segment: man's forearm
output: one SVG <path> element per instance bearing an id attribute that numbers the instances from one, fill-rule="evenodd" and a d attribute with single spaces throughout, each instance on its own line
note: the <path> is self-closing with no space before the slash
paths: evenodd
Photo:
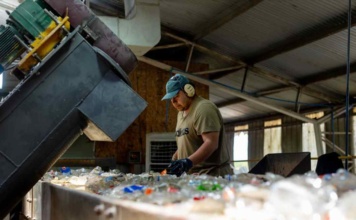
<path id="1" fill-rule="evenodd" d="M 177 151 L 173 154 L 172 158 L 172 162 L 173 161 L 178 159 L 178 155 Z"/>
<path id="2" fill-rule="evenodd" d="M 217 132 L 213 132 L 209 133 L 203 134 L 203 143 L 198 149 L 198 150 L 188 157 L 193 163 L 195 165 L 200 163 L 204 161 L 209 158 L 209 157 L 218 147 L 219 133 Z"/>

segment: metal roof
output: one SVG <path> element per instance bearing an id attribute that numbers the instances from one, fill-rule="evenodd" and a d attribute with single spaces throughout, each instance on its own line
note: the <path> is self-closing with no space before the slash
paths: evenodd
<path id="1" fill-rule="evenodd" d="M 175 43 L 183 43 L 184 47 L 175 46 L 163 49 L 156 48 L 154 57 L 150 51 L 145 57 L 158 61 L 163 61 L 170 52 L 176 60 L 187 60 L 191 63 L 197 62 L 209 64 L 210 72 L 205 74 L 198 74 L 210 86 L 210 98 L 220 109 L 226 122 L 237 123 L 242 121 L 285 112 L 284 108 L 297 114 L 303 111 L 325 108 L 325 106 L 345 106 L 346 89 L 349 84 L 351 101 L 356 94 L 356 76 L 352 74 L 356 71 L 356 28 L 356 0 L 352 0 L 351 27 L 349 32 L 348 28 L 348 14 L 349 8 L 348 1 L 320 0 L 316 1 L 306 0 L 241 0 L 237 1 L 225 0 L 159 0 L 162 35 L 159 46 L 168 46 Z M 111 9 L 119 7 L 111 0 L 100 1 L 92 0 L 97 3 L 102 3 L 98 9 L 98 4 L 91 5 L 94 12 L 99 10 L 101 14 L 106 12 L 113 13 Z M 350 52 L 350 78 L 347 82 L 346 73 L 348 49 Z M 348 48 L 348 38 L 349 33 L 351 42 Z M 189 58 L 189 49 L 193 51 Z"/>
<path id="2" fill-rule="evenodd" d="M 223 56 L 227 56 L 237 62 L 241 62 L 247 66 L 256 68 L 257 73 L 252 69 L 248 69 L 243 92 L 276 106 L 294 111 L 305 109 L 325 108 L 325 105 L 344 105 L 343 100 L 346 94 L 346 74 L 348 33 L 348 1 L 333 1 L 323 0 L 317 1 L 301 0 L 297 1 L 287 0 L 283 1 L 270 0 L 256 1 L 254 5 L 249 1 L 230 1 L 231 5 L 217 1 L 182 1 L 177 11 L 165 6 L 174 1 L 161 1 L 162 25 L 180 33 L 195 46 L 200 45 Z M 227 122 L 244 120 L 250 118 L 270 115 L 275 112 L 248 101 L 242 101 L 230 94 L 210 86 L 210 99 L 219 106 Z M 232 71 L 228 74 L 222 74 L 221 78 L 217 78 L 216 73 L 213 80 L 238 91 L 241 90 L 244 78 L 245 68 L 237 71 Z M 351 66 L 356 61 L 355 28 L 351 27 L 350 32 L 351 41 L 350 50 L 350 58 Z M 352 74 L 349 81 L 351 98 L 356 94 L 354 77 Z M 232 17 L 231 7 L 238 11 L 240 6 L 246 8 Z M 356 1 L 352 1 L 351 8 L 355 9 Z M 226 61 L 226 59 L 217 56 L 216 60 Z M 211 65 L 211 69 L 222 67 Z M 230 20 L 224 18 L 222 14 L 230 18 Z M 351 67 L 351 74 L 356 70 Z M 218 19 L 226 21 L 219 23 Z M 258 95 L 266 93 L 265 97 Z M 352 11 L 352 18 L 356 13 Z M 235 98 L 237 104 L 232 103 Z M 206 13 L 211 13 L 207 18 Z M 206 27 L 205 32 L 201 27 Z M 216 27 L 217 22 L 221 25 Z M 199 57 L 199 61 L 203 59 Z"/>

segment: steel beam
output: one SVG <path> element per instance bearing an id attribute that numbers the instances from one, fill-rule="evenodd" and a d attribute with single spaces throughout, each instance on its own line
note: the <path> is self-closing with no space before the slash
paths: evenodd
<path id="1" fill-rule="evenodd" d="M 187 73 L 181 70 L 175 68 L 171 66 L 155 60 L 142 56 L 137 58 L 138 60 L 146 63 L 166 71 L 174 73 L 178 73 L 185 76 L 190 79 L 209 86 L 213 86 L 218 89 L 222 91 L 243 99 L 275 111 L 281 113 L 308 123 L 316 123 L 316 120 L 308 118 L 303 115 L 299 114 L 284 108 L 273 105 L 246 94 L 225 85 L 212 81 L 203 78 L 192 74 Z"/>

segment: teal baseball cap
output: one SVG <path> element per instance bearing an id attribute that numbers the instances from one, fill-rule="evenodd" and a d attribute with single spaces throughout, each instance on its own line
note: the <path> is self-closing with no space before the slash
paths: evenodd
<path id="1" fill-rule="evenodd" d="M 171 99 L 181 90 L 182 90 L 185 85 L 190 82 L 189 81 L 188 78 L 180 74 L 177 74 L 175 75 L 169 79 L 166 85 L 166 93 L 162 100 L 166 100 Z"/>

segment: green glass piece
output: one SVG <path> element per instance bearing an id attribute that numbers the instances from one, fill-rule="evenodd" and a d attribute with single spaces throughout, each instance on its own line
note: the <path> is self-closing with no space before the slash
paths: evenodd
<path id="1" fill-rule="evenodd" d="M 222 190 L 222 188 L 219 184 L 215 184 L 207 182 L 203 182 L 202 184 L 198 185 L 196 189 L 200 191 L 218 191 Z"/>
<path id="2" fill-rule="evenodd" d="M 212 191 L 218 191 L 222 190 L 222 187 L 218 184 L 214 184 L 212 187 Z"/>

